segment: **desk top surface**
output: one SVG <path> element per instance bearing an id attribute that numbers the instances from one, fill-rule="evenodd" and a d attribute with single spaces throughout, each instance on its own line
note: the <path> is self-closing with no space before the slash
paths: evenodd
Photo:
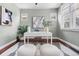
<path id="1" fill-rule="evenodd" d="M 52 36 L 52 33 L 50 32 L 26 32 L 25 31 L 24 36 Z"/>

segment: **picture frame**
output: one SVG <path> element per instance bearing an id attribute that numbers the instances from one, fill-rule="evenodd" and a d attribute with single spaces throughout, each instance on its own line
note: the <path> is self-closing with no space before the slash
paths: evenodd
<path id="1" fill-rule="evenodd" d="M 45 17 L 43 16 L 33 16 L 32 19 L 32 27 L 35 31 L 39 31 L 44 29 L 43 20 L 45 20 Z"/>
<path id="2" fill-rule="evenodd" d="M 12 11 L 11 11 L 8 9 L 1 6 L 0 7 L 0 12 L 1 10 L 0 17 L 0 25 L 12 25 L 12 13 L 13 15 Z"/>

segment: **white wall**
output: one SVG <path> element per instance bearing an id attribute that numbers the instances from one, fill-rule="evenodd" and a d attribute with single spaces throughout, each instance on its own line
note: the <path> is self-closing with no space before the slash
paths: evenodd
<path id="1" fill-rule="evenodd" d="M 49 26 L 49 30 L 53 33 L 53 36 L 56 36 L 56 32 L 57 22 L 57 9 L 24 9 L 19 11 L 21 11 L 21 14 L 25 14 L 29 17 L 25 20 L 21 20 L 21 24 L 20 22 L 21 25 L 25 24 L 31 26 L 32 28 L 32 17 L 35 16 L 45 16 L 47 19 L 52 20 L 50 18 L 51 14 L 55 15 L 56 17 L 56 21 L 50 28 Z"/>
<path id="2" fill-rule="evenodd" d="M 17 28 L 19 24 L 20 16 L 20 10 L 15 6 L 17 5 L 6 3 L 8 4 L 2 3 L 4 4 L 0 3 L 0 6 L 2 6 L 12 11 L 13 14 L 12 19 L 13 21 L 11 26 L 4 26 L 0 25 L 0 46 L 2 46 L 11 41 L 15 39 L 16 38 Z"/>

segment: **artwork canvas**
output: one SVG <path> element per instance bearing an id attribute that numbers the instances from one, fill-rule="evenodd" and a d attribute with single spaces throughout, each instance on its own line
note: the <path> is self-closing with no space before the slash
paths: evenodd
<path id="1" fill-rule="evenodd" d="M 2 20 L 2 25 L 11 25 L 12 23 L 12 12 L 5 8 L 5 12 L 3 16 L 4 16 Z"/>
<path id="2" fill-rule="evenodd" d="M 3 7 L 2 8 L 1 12 L 2 12 L 0 20 L 0 25 L 12 25 L 12 12 L 9 10 Z"/>
<path id="3" fill-rule="evenodd" d="M 33 25 L 33 29 L 38 30 L 43 29 L 44 28 L 43 21 L 45 18 L 44 16 L 34 16 L 33 19 L 32 23 L 33 23 L 32 27 Z"/>

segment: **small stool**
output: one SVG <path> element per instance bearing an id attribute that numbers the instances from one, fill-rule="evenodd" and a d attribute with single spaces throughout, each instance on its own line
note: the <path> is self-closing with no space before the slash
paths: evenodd
<path id="1" fill-rule="evenodd" d="M 40 55 L 43 56 L 63 56 L 64 55 L 62 51 L 55 46 L 50 44 L 45 44 L 41 46 L 40 49 Z"/>
<path id="2" fill-rule="evenodd" d="M 25 44 L 23 45 L 19 48 L 17 52 L 17 56 L 34 56 L 36 52 L 36 48 L 37 49 L 35 45 L 31 44 Z"/>

